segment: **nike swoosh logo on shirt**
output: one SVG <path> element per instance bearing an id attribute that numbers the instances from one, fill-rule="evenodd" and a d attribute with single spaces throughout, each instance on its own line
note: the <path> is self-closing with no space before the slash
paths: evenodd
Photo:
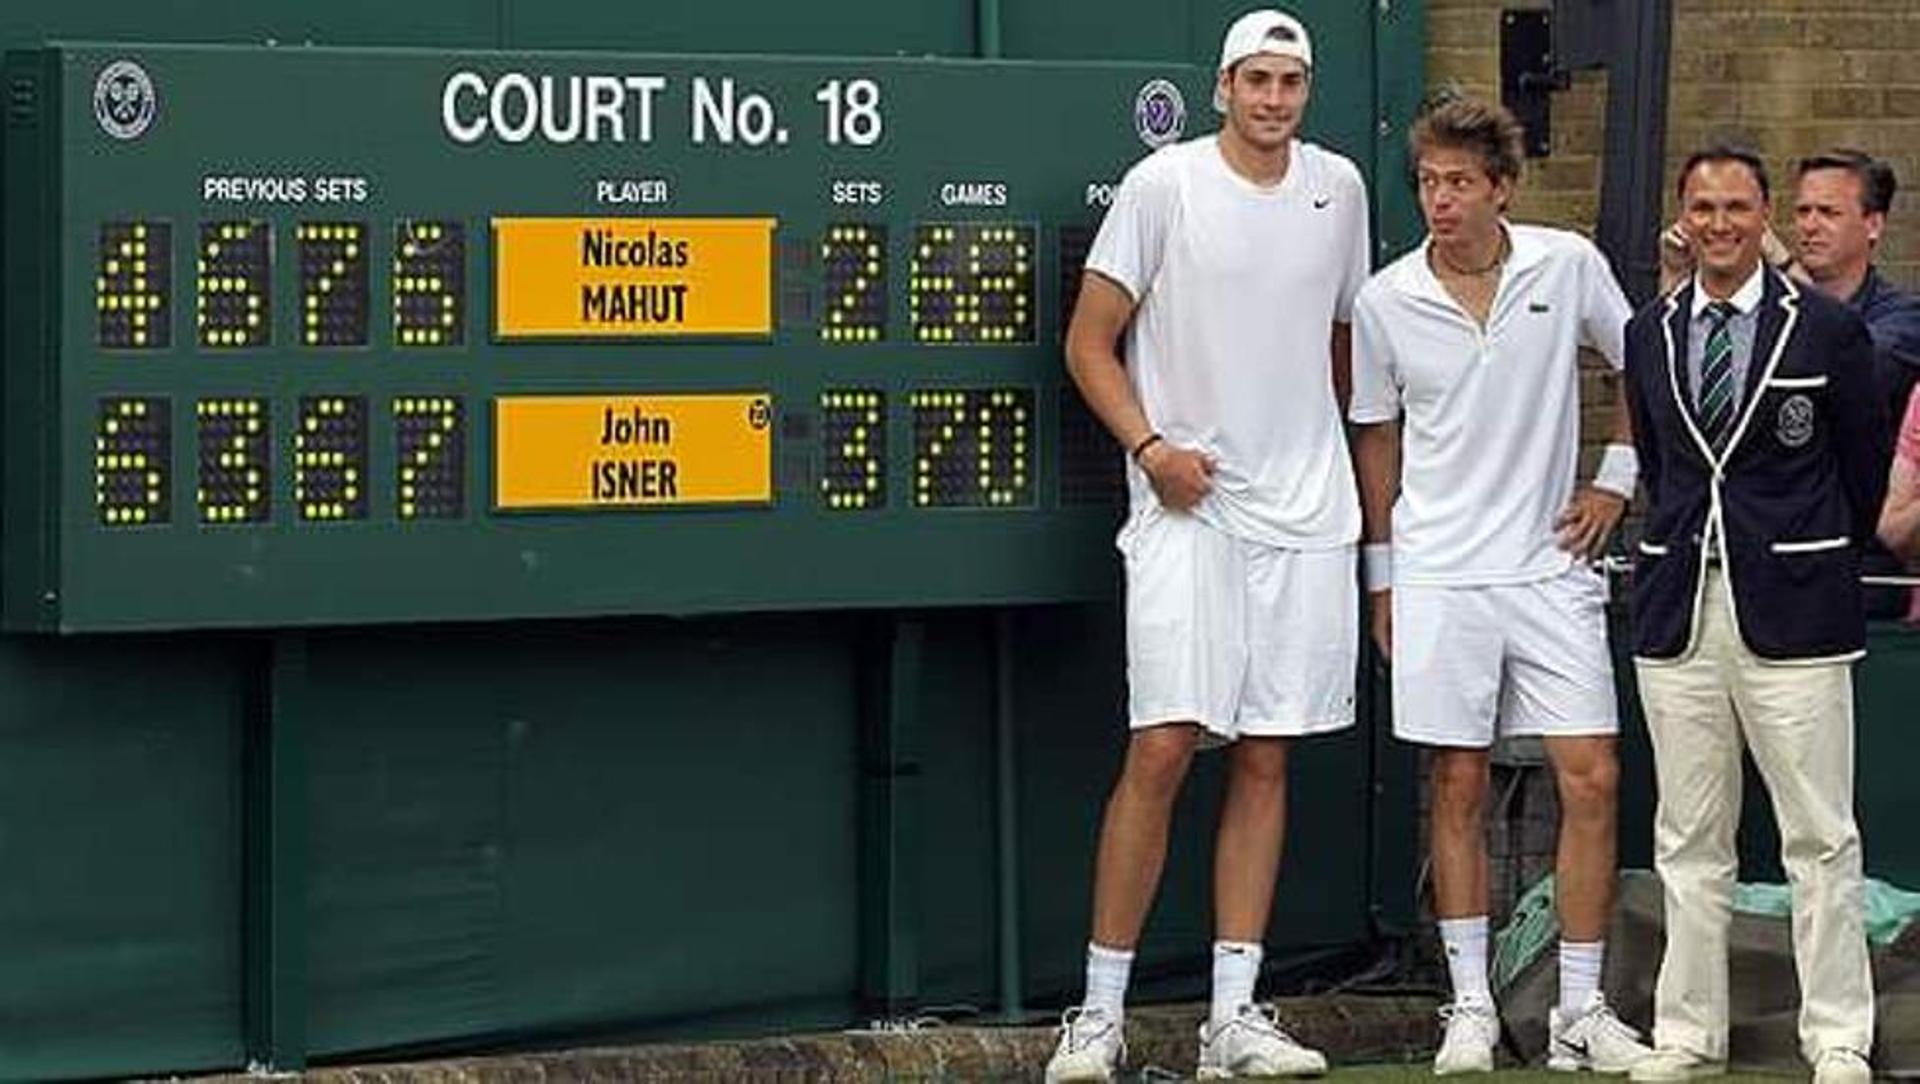
<path id="1" fill-rule="evenodd" d="M 1544 302 L 1531 302 L 1528 309 L 1532 313 L 1546 313 L 1550 311 L 1550 305 Z"/>
<path id="2" fill-rule="evenodd" d="M 1323 196 L 1314 198 L 1313 205 L 1315 209 L 1325 209 L 1330 205 L 1331 201 L 1330 197 Z"/>

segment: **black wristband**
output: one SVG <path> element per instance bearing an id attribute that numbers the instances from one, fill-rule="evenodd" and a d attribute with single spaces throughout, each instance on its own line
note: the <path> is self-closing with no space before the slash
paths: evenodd
<path id="1" fill-rule="evenodd" d="M 1142 454 L 1153 445 L 1163 440 L 1162 434 L 1153 432 L 1138 442 L 1130 451 L 1130 456 L 1137 464 Z"/>

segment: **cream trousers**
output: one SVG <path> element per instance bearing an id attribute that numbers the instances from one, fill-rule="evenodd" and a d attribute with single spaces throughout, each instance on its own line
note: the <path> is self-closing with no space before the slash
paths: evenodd
<path id="1" fill-rule="evenodd" d="M 1865 934 L 1861 844 L 1853 813 L 1855 741 L 1850 663 L 1767 665 L 1748 650 L 1734 626 L 1726 583 L 1718 569 L 1709 571 L 1695 649 L 1679 662 L 1638 662 L 1636 669 L 1654 752 L 1658 796 L 1654 842 L 1655 864 L 1664 886 L 1667 942 L 1655 992 L 1655 1044 L 1725 1061 L 1728 1031 L 1728 930 L 1738 865 L 1735 844 L 1742 788 L 1741 741 L 1751 750 L 1774 806 L 1791 891 L 1794 956 L 1802 998 L 1799 1023 L 1802 1054 L 1811 1062 L 1829 1047 L 1869 1052 L 1873 1033 L 1873 989 Z"/>

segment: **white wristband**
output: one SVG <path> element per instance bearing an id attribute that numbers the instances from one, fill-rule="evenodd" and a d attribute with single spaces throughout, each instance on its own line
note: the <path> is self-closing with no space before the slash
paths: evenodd
<path id="1" fill-rule="evenodd" d="M 1392 546 L 1387 543 L 1365 543 L 1361 548 L 1363 581 L 1369 593 L 1389 590 L 1392 585 Z"/>
<path id="2" fill-rule="evenodd" d="M 1639 466 L 1637 451 L 1631 444 L 1610 443 L 1606 446 L 1600 465 L 1592 483 L 1595 488 L 1612 493 L 1626 500 L 1632 501 L 1636 489 Z"/>

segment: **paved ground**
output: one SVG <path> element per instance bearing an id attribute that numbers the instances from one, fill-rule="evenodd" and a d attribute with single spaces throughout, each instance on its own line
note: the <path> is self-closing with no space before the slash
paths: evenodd
<path id="1" fill-rule="evenodd" d="M 852 1032 L 747 1041 L 647 1046 L 311 1070 L 303 1079 L 320 1084 L 556 1084 L 668 1080 L 725 1082 L 980 1081 L 1038 1080 L 1053 1043 L 1052 1027 L 976 1027 L 942 1026 L 901 1033 Z M 1281 1014 L 1297 1035 L 1344 1063 L 1400 1063 L 1422 1057 L 1435 1040 L 1434 1003 L 1428 998 L 1339 996 L 1281 1000 Z M 1196 1028 L 1205 1006 L 1141 1007 L 1128 1013 L 1131 1078 L 1162 1081 L 1190 1076 L 1194 1067 Z M 257 1083 L 261 1077 L 234 1076 L 210 1079 L 221 1084 Z"/>
<path id="2" fill-rule="evenodd" d="M 753 1082 L 800 1084 L 883 1081 L 1037 1081 L 1053 1044 L 1052 1027 L 938 1027 L 905 1032 L 850 1032 L 733 1042 L 641 1046 L 311 1070 L 300 1077 L 315 1084 L 621 1084 L 640 1081 Z M 1409 1084 L 1432 1081 L 1427 1061 L 1437 1037 L 1434 1000 L 1421 997 L 1330 996 L 1279 1001 L 1283 1021 L 1304 1041 L 1325 1050 L 1340 1067 L 1324 1079 L 1331 1084 Z M 1190 1079 L 1194 1066 L 1197 1027 L 1204 1005 L 1131 1009 L 1128 1019 L 1130 1052 L 1127 1081 L 1146 1082 Z M 1508 1069 L 1476 1080 L 1485 1084 L 1569 1084 L 1568 1075 Z M 1731 1084 L 1778 1084 L 1787 1077 L 1745 1075 L 1720 1078 Z M 211 1084 L 260 1084 L 261 1076 L 210 1077 Z"/>

